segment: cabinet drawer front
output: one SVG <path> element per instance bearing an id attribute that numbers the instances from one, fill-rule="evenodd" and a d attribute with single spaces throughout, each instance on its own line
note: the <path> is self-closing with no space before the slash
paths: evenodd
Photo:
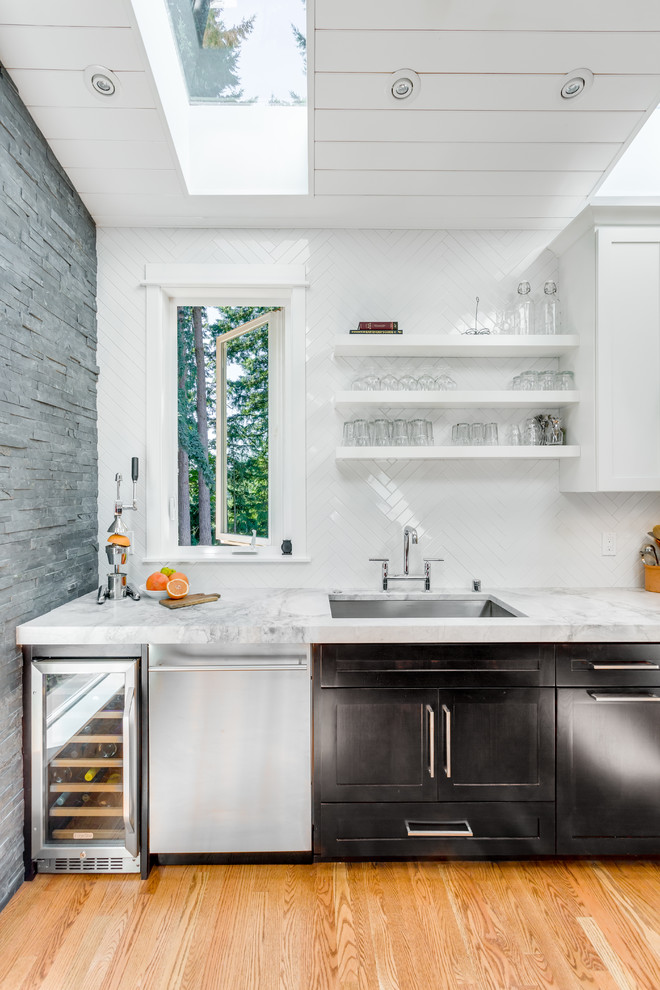
<path id="1" fill-rule="evenodd" d="M 554 684 L 554 648 L 552 644 L 410 644 L 332 644 L 316 647 L 316 675 L 323 687 L 353 687 L 366 686 L 393 687 L 413 687 L 530 686 Z"/>
<path id="2" fill-rule="evenodd" d="M 503 856 L 519 857 L 553 854 L 555 845 L 554 828 L 554 806 L 552 802 L 524 803 L 479 803 L 387 804 L 322 804 L 315 832 L 315 856 L 319 858 L 435 857 L 454 856 L 463 858 Z"/>
<path id="3" fill-rule="evenodd" d="M 557 686 L 620 686 L 625 687 L 660 685 L 660 644 L 624 643 L 587 643 L 581 644 L 560 644 L 557 648 Z"/>

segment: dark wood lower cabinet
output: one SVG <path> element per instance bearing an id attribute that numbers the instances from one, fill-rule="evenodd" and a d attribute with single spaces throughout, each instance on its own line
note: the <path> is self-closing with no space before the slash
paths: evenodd
<path id="1" fill-rule="evenodd" d="M 315 648 L 314 854 L 317 859 L 410 857 L 517 858 L 546 855 L 660 855 L 660 644 L 566 644 L 500 644 L 496 646 L 367 644 Z"/>
<path id="2" fill-rule="evenodd" d="M 557 853 L 562 854 L 660 854 L 660 689 L 607 688 L 560 688 L 557 692 L 558 722 L 557 755 Z"/>

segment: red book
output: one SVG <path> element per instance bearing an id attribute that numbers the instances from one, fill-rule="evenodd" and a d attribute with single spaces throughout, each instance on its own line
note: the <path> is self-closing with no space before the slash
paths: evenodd
<path id="1" fill-rule="evenodd" d="M 358 330 L 370 330 L 393 331 L 398 331 L 398 321 L 380 321 L 368 322 L 360 321 L 358 324 Z"/>

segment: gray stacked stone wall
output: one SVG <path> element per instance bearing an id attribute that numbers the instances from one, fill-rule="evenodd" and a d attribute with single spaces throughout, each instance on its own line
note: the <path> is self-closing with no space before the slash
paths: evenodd
<path id="1" fill-rule="evenodd" d="M 96 319 L 96 255 L 94 223 L 20 99 L 6 71 L 0 66 L 0 697 L 0 908 L 21 883 L 23 871 L 22 708 L 22 659 L 15 643 L 15 627 L 96 587 L 98 556 L 94 547 L 97 531 Z"/>

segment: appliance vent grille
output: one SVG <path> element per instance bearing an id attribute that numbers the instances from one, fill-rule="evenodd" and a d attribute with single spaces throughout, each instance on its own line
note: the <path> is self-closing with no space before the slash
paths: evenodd
<path id="1" fill-rule="evenodd" d="M 87 857 L 82 859 L 78 857 L 59 857 L 52 859 L 37 860 L 37 872 L 46 873 L 136 873 L 140 871 L 139 858 L 109 857 Z"/>

